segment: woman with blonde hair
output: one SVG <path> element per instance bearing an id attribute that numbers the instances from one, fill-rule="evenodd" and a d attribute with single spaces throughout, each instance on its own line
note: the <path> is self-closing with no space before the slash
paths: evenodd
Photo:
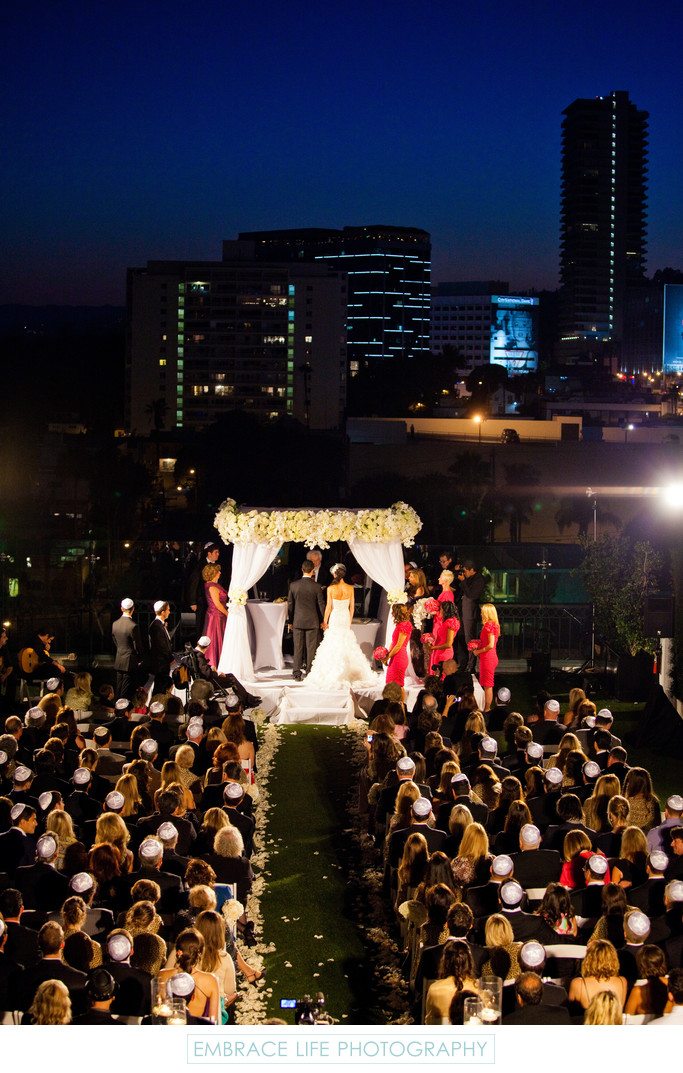
<path id="1" fill-rule="evenodd" d="M 584 886 L 584 876 L 585 862 L 592 850 L 592 845 L 589 837 L 584 830 L 571 830 L 565 835 L 563 843 L 563 865 L 559 881 L 561 885 L 569 890 L 577 889 Z"/>
<path id="2" fill-rule="evenodd" d="M 162 919 L 156 912 L 154 902 L 147 900 L 135 902 L 126 912 L 123 927 L 134 937 L 142 933 L 158 934 L 163 925 Z"/>
<path id="3" fill-rule="evenodd" d="M 74 844 L 78 841 L 74 831 L 72 818 L 64 809 L 55 809 L 46 817 L 46 832 L 51 833 L 55 836 L 58 844 L 58 854 L 53 866 L 58 870 L 62 870 L 64 862 L 64 856 L 68 846 Z"/>
<path id="4" fill-rule="evenodd" d="M 453 877 L 456 884 L 459 888 L 470 886 L 482 885 L 487 882 L 490 877 L 490 862 L 492 858 L 489 852 L 489 843 L 487 833 L 483 825 L 477 822 L 472 822 L 466 827 L 461 840 L 458 855 L 452 862 Z"/>
<path id="5" fill-rule="evenodd" d="M 644 833 L 640 827 L 632 825 L 625 828 L 622 835 L 619 856 L 613 865 L 612 874 L 612 881 L 625 889 L 639 886 L 647 881 L 647 863 L 649 851 L 647 840 Z"/>
<path id="6" fill-rule="evenodd" d="M 122 794 L 124 801 L 124 806 L 120 815 L 125 819 L 137 817 L 141 815 L 142 800 L 139 791 L 137 778 L 130 772 L 121 776 L 116 783 L 115 789 Z"/>
<path id="7" fill-rule="evenodd" d="M 481 711 L 475 708 L 471 711 L 466 720 L 463 734 L 458 747 L 458 755 L 462 767 L 463 761 L 471 757 L 473 751 L 472 746 L 472 739 L 475 734 L 480 734 L 485 735 L 487 731 L 485 719 Z"/>
<path id="8" fill-rule="evenodd" d="M 185 788 L 189 789 L 195 803 L 199 801 L 201 797 L 201 781 L 199 777 L 192 769 L 196 759 L 196 755 L 194 750 L 191 745 L 184 744 L 179 747 L 174 758 L 179 776 L 179 780 Z"/>
<path id="9" fill-rule="evenodd" d="M 197 839 L 193 848 L 193 853 L 197 856 L 209 855 L 213 850 L 215 838 L 218 832 L 224 828 L 231 826 L 229 818 L 225 811 L 218 807 L 213 807 L 206 810 L 204 814 L 202 824 L 198 832 Z"/>
<path id="10" fill-rule="evenodd" d="M 227 715 L 222 725 L 222 729 L 227 742 L 235 745 L 237 749 L 240 762 L 247 761 L 251 764 L 252 770 L 255 760 L 255 751 L 253 743 L 247 738 L 244 719 L 241 713 Z"/>
<path id="11" fill-rule="evenodd" d="M 556 767 L 564 773 L 567 759 L 570 752 L 575 751 L 581 751 L 580 743 L 574 732 L 568 732 L 563 735 L 560 741 L 558 748 L 558 752 L 547 759 L 544 763 L 544 769 Z"/>
<path id="12" fill-rule="evenodd" d="M 493 604 L 487 603 L 480 606 L 480 615 L 483 626 L 477 646 L 472 648 L 472 655 L 479 658 L 479 683 L 484 688 L 485 698 L 485 712 L 489 712 L 492 704 L 495 671 L 498 664 L 498 656 L 496 650 L 497 642 L 500 636 L 500 626 L 497 611 Z"/>
<path id="13" fill-rule="evenodd" d="M 629 802 L 630 809 L 629 816 L 630 823 L 639 827 L 647 834 L 652 828 L 660 823 L 661 817 L 661 811 L 658 799 L 654 794 L 650 774 L 644 767 L 631 767 L 624 780 L 623 795 Z"/>
<path id="14" fill-rule="evenodd" d="M 618 1026 L 623 1025 L 623 1012 L 618 999 L 614 993 L 608 990 L 603 990 L 596 993 L 586 1009 L 583 1022 L 584 1025 L 604 1026 Z"/>
<path id="15" fill-rule="evenodd" d="M 586 954 L 581 964 L 581 975 L 571 981 L 568 996 L 570 1002 L 579 1002 L 585 1011 L 593 998 L 600 991 L 610 991 L 615 995 L 622 1011 L 626 1000 L 627 984 L 625 977 L 619 974 L 619 959 L 615 948 L 609 940 L 595 939 L 588 943 Z"/>
<path id="16" fill-rule="evenodd" d="M 33 1025 L 66 1025 L 71 1023 L 71 1003 L 68 989 L 62 981 L 55 979 L 50 979 L 41 983 L 38 987 L 31 1005 L 29 1009 L 22 1019 L 22 1023 Z"/>
<path id="17" fill-rule="evenodd" d="M 481 976 L 499 976 L 503 981 L 516 979 L 521 971 L 518 958 L 519 951 L 522 944 L 514 941 L 514 934 L 509 920 L 501 914 L 494 914 L 488 918 L 485 927 L 485 944 L 489 951 L 489 957 L 482 967 Z"/>
<path id="18" fill-rule="evenodd" d="M 158 807 L 158 800 L 159 796 L 163 791 L 176 785 L 181 788 L 183 805 L 185 810 L 192 810 L 195 806 L 194 796 L 186 786 L 181 782 L 180 769 L 177 762 L 168 760 L 162 765 L 161 774 L 161 780 L 159 789 L 155 791 L 154 797 L 155 807 Z"/>
<path id="19" fill-rule="evenodd" d="M 494 772 L 490 765 L 481 762 L 475 769 L 471 776 L 472 790 L 489 809 L 489 821 L 493 820 L 492 814 L 498 809 L 502 790 L 502 784 L 500 779 Z"/>
<path id="20" fill-rule="evenodd" d="M 583 689 L 576 687 L 570 690 L 568 707 L 563 717 L 563 722 L 564 726 L 574 728 L 579 726 L 578 710 L 580 705 L 587 699 Z"/>
<path id="21" fill-rule="evenodd" d="M 132 855 L 128 848 L 131 835 L 124 821 L 119 814 L 106 812 L 97 817 L 94 843 L 94 847 L 104 843 L 110 843 L 118 850 L 121 862 L 121 872 L 131 871 Z"/>
<path id="22" fill-rule="evenodd" d="M 472 813 L 467 806 L 456 804 L 451 810 L 448 820 L 448 837 L 443 845 L 443 850 L 451 860 L 457 857 L 465 830 L 473 821 Z"/>
<path id="23" fill-rule="evenodd" d="M 438 776 L 432 776 L 432 779 L 438 780 L 435 787 L 430 779 L 430 783 L 433 791 L 433 800 L 434 806 L 444 803 L 451 800 L 451 780 L 453 776 L 460 773 L 460 765 L 457 759 L 452 758 L 446 760 L 441 767 Z M 450 753 L 450 750 L 440 750 L 444 753 Z M 441 754 L 437 754 L 437 767 L 438 765 L 438 756 Z"/>
<path id="24" fill-rule="evenodd" d="M 219 1022 L 220 1006 L 220 997 L 218 980 L 214 974 L 201 970 L 199 966 L 204 954 L 205 943 L 203 935 L 195 928 L 187 928 L 178 935 L 175 943 L 176 967 L 162 970 L 158 977 L 161 982 L 167 981 L 180 972 L 187 973 L 192 976 L 195 986 L 195 990 L 187 1005 L 188 1012 L 195 1016 L 207 1018 L 215 1024 Z"/>
<path id="25" fill-rule="evenodd" d="M 615 796 L 620 795 L 621 786 L 617 775 L 606 773 L 598 777 L 593 789 L 591 796 L 586 799 L 583 806 L 584 825 L 598 833 L 603 833 L 609 829 L 608 810 L 609 801 Z"/>
<path id="26" fill-rule="evenodd" d="M 94 699 L 91 688 L 92 684 L 92 675 L 88 672 L 79 672 L 74 674 L 74 685 L 68 690 L 64 699 L 64 705 L 78 711 L 92 711 L 94 703 Z"/>
<path id="27" fill-rule="evenodd" d="M 237 998 L 235 965 L 226 948 L 225 939 L 225 921 L 219 912 L 210 909 L 200 912 L 196 919 L 195 926 L 204 939 L 204 949 L 199 964 L 200 971 L 214 974 L 218 980 L 220 1003 L 220 1023 L 225 1024 L 229 1022 L 229 1010 Z"/>

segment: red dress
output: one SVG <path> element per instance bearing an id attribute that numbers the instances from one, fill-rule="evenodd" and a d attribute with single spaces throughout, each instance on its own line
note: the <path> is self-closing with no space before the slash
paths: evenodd
<path id="1" fill-rule="evenodd" d="M 204 654 L 211 667 L 217 667 L 220 659 L 227 618 L 215 605 L 210 592 L 211 588 L 217 589 L 219 598 L 226 605 L 229 593 L 219 584 L 215 582 L 206 582 L 205 587 L 207 611 L 204 623 L 204 634 L 209 637 L 211 643 Z"/>
<path id="2" fill-rule="evenodd" d="M 479 656 L 479 683 L 484 688 L 493 688 L 494 682 L 494 675 L 498 662 L 498 658 L 496 650 L 496 646 L 500 631 L 499 626 L 492 622 L 484 623 L 479 641 L 479 647 L 485 647 L 489 642 L 491 634 L 493 634 L 494 640 L 493 647 Z"/>
<path id="3" fill-rule="evenodd" d="M 390 651 L 395 647 L 401 636 L 405 635 L 405 641 L 398 653 L 392 657 L 387 666 L 386 682 L 395 682 L 403 687 L 405 674 L 408 664 L 410 638 L 412 631 L 412 622 L 409 620 L 398 624 L 394 628 L 390 647 Z"/>
<path id="4" fill-rule="evenodd" d="M 433 631 L 435 639 L 435 644 L 439 645 L 443 643 L 447 640 L 448 630 L 453 628 L 454 638 L 460 627 L 460 622 L 456 617 L 452 617 L 445 620 L 441 620 L 440 616 L 435 616 Z M 430 674 L 435 666 L 435 665 L 452 658 L 454 654 L 452 644 L 450 647 L 436 650 L 432 650 L 430 661 Z"/>

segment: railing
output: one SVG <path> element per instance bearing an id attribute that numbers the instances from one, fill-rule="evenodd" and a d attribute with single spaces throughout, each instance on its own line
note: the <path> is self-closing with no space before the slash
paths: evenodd
<path id="1" fill-rule="evenodd" d="M 591 655 L 591 604 L 579 604 L 564 606 L 549 604 L 510 604 L 497 605 L 501 626 L 501 637 L 497 647 L 499 657 L 506 659 L 522 659 L 536 652 L 548 653 L 555 659 L 585 660 Z"/>

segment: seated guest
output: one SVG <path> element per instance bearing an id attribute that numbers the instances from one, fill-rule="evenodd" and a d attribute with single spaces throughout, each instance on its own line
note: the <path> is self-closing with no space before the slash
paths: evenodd
<path id="1" fill-rule="evenodd" d="M 665 954 L 659 947 L 647 944 L 636 954 L 636 962 L 639 974 L 639 979 L 645 981 L 632 986 L 623 1013 L 630 1015 L 648 1015 L 654 1018 L 659 1018 L 671 1012 L 673 1005 L 668 993 L 668 970 Z"/>
<path id="2" fill-rule="evenodd" d="M 543 980 L 536 972 L 527 971 L 520 974 L 515 981 L 515 992 L 517 1003 L 517 1009 L 502 1019 L 503 1024 L 533 1025 L 538 1024 L 557 1024 L 568 1025 L 572 1023 L 569 1013 L 565 1006 L 543 1003 L 544 985 Z"/>
<path id="3" fill-rule="evenodd" d="M 611 991 L 616 997 L 622 1010 L 625 1004 L 627 993 L 627 980 L 619 971 L 619 961 L 615 948 L 609 941 L 597 939 L 588 944 L 586 955 L 581 964 L 581 975 L 571 981 L 568 994 L 569 1002 L 578 1002 L 585 1011 L 593 998 L 600 991 Z"/>
<path id="4" fill-rule="evenodd" d="M 504 982 L 516 979 L 520 972 L 518 956 L 522 944 L 515 941 L 512 927 L 509 921 L 501 914 L 494 914 L 486 921 L 485 940 L 489 956 L 482 966 L 482 976 L 499 975 Z"/>
<path id="5" fill-rule="evenodd" d="M 426 999 L 425 1025 L 442 1024 L 449 1016 L 449 1010 L 454 994 L 465 989 L 478 995 L 478 984 L 472 954 L 466 942 L 456 939 L 445 944 L 440 965 L 438 978 L 429 988 Z"/>

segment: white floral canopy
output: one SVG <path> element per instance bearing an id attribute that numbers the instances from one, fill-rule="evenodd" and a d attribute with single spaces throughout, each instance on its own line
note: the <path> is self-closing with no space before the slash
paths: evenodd
<path id="1" fill-rule="evenodd" d="M 410 547 L 423 524 L 416 512 L 406 503 L 398 502 L 385 509 L 341 510 L 322 509 L 298 510 L 241 510 L 233 499 L 227 499 L 221 506 L 215 518 L 215 525 L 225 543 L 234 543 L 234 550 L 229 592 L 230 608 L 218 670 L 248 680 L 253 679 L 253 664 L 249 644 L 245 603 L 248 591 L 261 578 L 287 541 L 302 542 L 308 547 L 328 548 L 331 542 L 345 540 L 363 570 L 386 590 L 390 601 L 403 591 L 404 567 L 401 546 Z"/>

